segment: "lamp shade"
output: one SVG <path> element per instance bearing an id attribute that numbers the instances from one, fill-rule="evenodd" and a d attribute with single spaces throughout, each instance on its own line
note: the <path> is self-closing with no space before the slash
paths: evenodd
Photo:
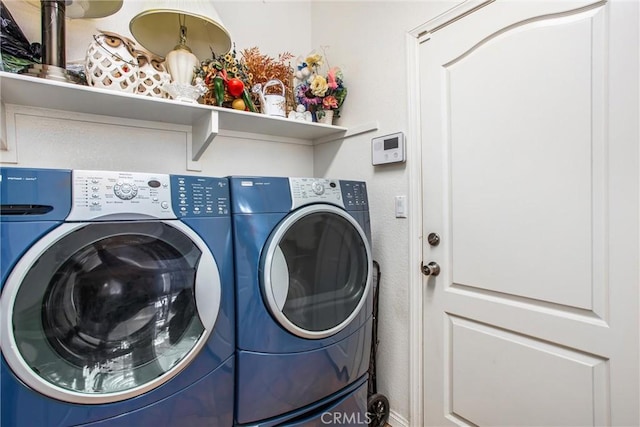
<path id="1" fill-rule="evenodd" d="M 131 33 L 136 40 L 149 51 L 160 56 L 164 56 L 180 43 L 181 26 L 186 27 L 186 44 L 197 57 L 201 60 L 212 57 L 212 52 L 218 56 L 227 53 L 231 48 L 231 39 L 218 14 L 211 2 L 207 0 L 161 0 L 148 2 L 149 8 L 145 9 L 131 19 L 129 28 Z"/>
<path id="2" fill-rule="evenodd" d="M 88 0 L 72 0 L 70 4 L 67 4 L 66 13 L 66 17 L 77 19 L 100 18 L 109 16 L 117 12 L 122 8 L 123 0 L 97 0 L 92 1 Z"/>
<path id="3" fill-rule="evenodd" d="M 100 18 L 109 16 L 117 12 L 122 8 L 123 0 L 66 0 L 66 18 L 79 19 Z M 37 7 L 40 8 L 41 4 L 40 0 L 28 0 L 28 3 Z"/>

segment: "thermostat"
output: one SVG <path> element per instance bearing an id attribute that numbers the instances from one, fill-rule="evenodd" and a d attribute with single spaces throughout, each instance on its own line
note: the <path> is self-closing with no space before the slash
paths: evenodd
<path id="1" fill-rule="evenodd" d="M 372 164 L 376 165 L 399 162 L 406 162 L 406 157 L 405 140 L 403 132 L 396 133 L 372 139 Z"/>

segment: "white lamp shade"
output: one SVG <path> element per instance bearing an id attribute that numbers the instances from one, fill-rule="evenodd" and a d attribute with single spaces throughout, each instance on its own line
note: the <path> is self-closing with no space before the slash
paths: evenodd
<path id="1" fill-rule="evenodd" d="M 92 1 L 88 0 L 72 0 L 71 4 L 67 3 L 66 16 L 70 18 L 84 19 L 91 18 L 100 18 L 112 15 L 120 10 L 122 6 L 123 0 L 96 0 Z"/>
<path id="2" fill-rule="evenodd" d="M 65 17 L 69 18 L 78 19 L 100 18 L 109 16 L 117 12 L 121 9 L 124 0 L 66 0 L 66 6 Z M 30 4 L 40 8 L 42 3 L 38 0 L 27 0 Z"/>
<path id="3" fill-rule="evenodd" d="M 186 44 L 200 61 L 212 57 L 212 51 L 218 56 L 227 53 L 231 48 L 231 38 L 213 5 L 209 0 L 156 0 L 147 3 L 148 7 L 131 19 L 129 28 L 131 33 L 137 42 L 156 55 L 164 56 L 179 44 L 181 24 L 186 27 Z"/>

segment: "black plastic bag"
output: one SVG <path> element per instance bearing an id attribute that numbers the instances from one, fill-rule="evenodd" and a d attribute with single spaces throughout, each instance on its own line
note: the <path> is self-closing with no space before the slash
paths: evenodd
<path id="1" fill-rule="evenodd" d="M 2 69 L 8 71 L 17 72 L 33 63 L 40 63 L 41 53 L 41 47 L 40 43 L 30 43 L 18 25 L 13 18 L 7 7 L 0 0 L 0 51 L 2 58 Z"/>

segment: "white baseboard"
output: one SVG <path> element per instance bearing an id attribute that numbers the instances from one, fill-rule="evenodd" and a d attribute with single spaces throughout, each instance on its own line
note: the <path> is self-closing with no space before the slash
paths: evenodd
<path id="1" fill-rule="evenodd" d="M 389 417 L 388 424 L 393 427 L 409 427 L 409 422 L 403 417 L 399 414 L 393 411 L 390 411 Z"/>

